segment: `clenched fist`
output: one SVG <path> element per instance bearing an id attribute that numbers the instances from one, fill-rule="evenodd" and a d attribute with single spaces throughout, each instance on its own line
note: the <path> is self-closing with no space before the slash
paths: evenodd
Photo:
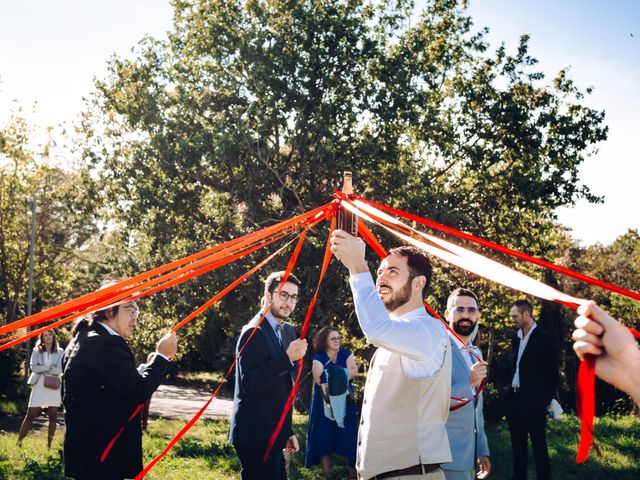
<path id="1" fill-rule="evenodd" d="M 487 375 L 487 367 L 488 363 L 485 361 L 479 361 L 472 366 L 470 376 L 470 383 L 473 388 L 477 388 L 486 377 Z"/>
<path id="2" fill-rule="evenodd" d="M 307 350 L 307 339 L 296 339 L 291 342 L 288 347 L 286 352 L 289 358 L 292 362 L 301 359 L 305 354 Z"/>
<path id="3" fill-rule="evenodd" d="M 168 333 L 160 339 L 156 347 L 156 351 L 162 354 L 170 359 L 174 357 L 177 351 L 177 337 L 175 332 Z"/>

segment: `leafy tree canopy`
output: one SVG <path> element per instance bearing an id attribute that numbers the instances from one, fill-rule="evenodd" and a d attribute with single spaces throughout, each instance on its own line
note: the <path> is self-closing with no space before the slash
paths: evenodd
<path id="1" fill-rule="evenodd" d="M 73 291 L 75 282 L 82 276 L 75 262 L 82 258 L 82 247 L 97 231 L 95 216 L 99 203 L 95 186 L 86 168 L 67 170 L 54 165 L 49 159 L 48 151 L 52 140 L 38 152 L 33 147 L 33 130 L 22 117 L 14 114 L 7 124 L 0 127 L 0 299 L 2 303 L 2 321 L 8 323 L 25 314 L 28 273 L 29 248 L 31 229 L 30 202 L 36 200 L 36 222 L 34 286 L 36 311 L 45 306 L 43 302 L 56 303 L 67 297 Z"/>
<path id="2" fill-rule="evenodd" d="M 552 256 L 557 246 L 554 209 L 582 198 L 599 201 L 578 178 L 578 167 L 607 135 L 603 112 L 585 106 L 585 95 L 563 71 L 547 82 L 528 50 L 528 37 L 523 35 L 514 52 L 503 46 L 490 51 L 482 30 L 475 30 L 462 1 L 429 0 L 417 21 L 409 21 L 415 5 L 409 0 L 213 0 L 175 1 L 174 26 L 166 39 L 144 38 L 132 59 L 112 58 L 107 76 L 98 82 L 82 124 L 84 158 L 100 174 L 110 221 L 117 223 L 129 253 L 124 270 L 132 272 L 176 258 L 327 202 L 343 170 L 354 170 L 356 191 L 369 198 L 408 210 L 539 256 Z M 202 358 L 227 364 L 237 331 L 258 305 L 261 287 L 254 279 L 199 320 L 193 342 Z M 506 310 L 513 294 L 444 265 L 438 265 L 430 301 L 442 307 L 449 290 L 463 284 L 478 287 L 485 305 L 494 305 L 486 317 L 496 325 L 491 348 L 502 352 L 508 341 Z M 185 315 L 246 269 L 248 262 L 237 262 L 225 271 L 154 297 L 149 329 L 159 329 L 158 317 L 171 321 Z M 331 265 L 317 309 L 314 326 L 335 322 L 357 335 L 341 268 Z M 301 255 L 297 271 L 309 291 L 314 288 L 324 235 L 315 235 Z"/>

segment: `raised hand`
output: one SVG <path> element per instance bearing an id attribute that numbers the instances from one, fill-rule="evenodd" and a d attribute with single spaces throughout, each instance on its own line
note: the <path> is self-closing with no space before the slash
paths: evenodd
<path id="1" fill-rule="evenodd" d="M 592 354 L 598 357 L 596 364 L 596 373 L 600 378 L 631 395 L 637 403 L 640 403 L 640 351 L 637 343 L 630 331 L 594 303 L 595 302 L 592 301 L 578 308 L 579 317 L 573 322 L 577 328 L 572 335 L 575 342 L 573 348 L 577 355 L 581 358 L 586 354 Z"/>

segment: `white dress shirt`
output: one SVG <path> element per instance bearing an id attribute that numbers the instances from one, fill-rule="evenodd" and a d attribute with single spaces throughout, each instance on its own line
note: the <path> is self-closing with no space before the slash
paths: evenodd
<path id="1" fill-rule="evenodd" d="M 517 335 L 520 340 L 517 356 L 516 367 L 515 373 L 512 380 L 512 387 L 520 387 L 519 368 L 519 364 L 523 353 L 526 347 L 532 332 L 537 328 L 537 324 L 534 320 L 530 329 L 527 335 L 523 335 L 522 329 L 517 330 Z"/>
<path id="2" fill-rule="evenodd" d="M 357 317 L 360 325 L 370 343 L 401 355 L 401 364 L 404 374 L 409 378 L 428 378 L 437 373 L 444 364 L 446 348 L 449 341 L 444 325 L 438 320 L 428 315 L 424 307 L 419 308 L 394 319 L 391 318 L 378 294 L 372 276 L 368 271 L 350 276 L 350 285 L 352 290 Z"/>

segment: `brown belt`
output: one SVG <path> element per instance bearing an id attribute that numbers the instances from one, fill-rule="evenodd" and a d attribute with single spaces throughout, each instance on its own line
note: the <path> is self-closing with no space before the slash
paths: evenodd
<path id="1" fill-rule="evenodd" d="M 417 475 L 424 473 L 429 473 L 435 471 L 440 468 L 439 464 L 419 464 L 402 469 L 386 472 L 373 477 L 371 480 L 381 480 L 386 478 L 402 476 Z"/>

